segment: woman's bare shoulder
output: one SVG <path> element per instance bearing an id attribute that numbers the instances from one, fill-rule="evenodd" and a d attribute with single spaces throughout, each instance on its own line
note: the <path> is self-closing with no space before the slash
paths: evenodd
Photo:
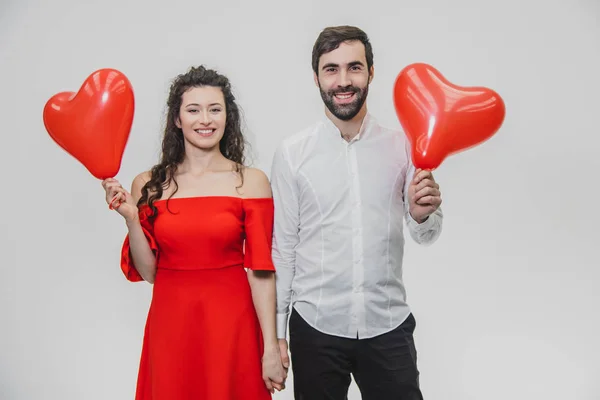
<path id="1" fill-rule="evenodd" d="M 144 171 L 136 176 L 133 180 L 131 189 L 131 193 L 136 202 L 141 196 L 141 191 L 144 186 L 151 178 L 151 171 Z"/>
<path id="2" fill-rule="evenodd" d="M 244 182 L 242 187 L 243 193 L 245 198 L 257 198 L 272 197 L 270 182 L 266 174 L 261 169 L 248 167 L 244 169 Z"/>

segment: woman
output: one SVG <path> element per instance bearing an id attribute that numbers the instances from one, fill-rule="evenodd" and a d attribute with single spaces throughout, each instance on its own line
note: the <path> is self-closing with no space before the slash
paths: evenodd
<path id="1" fill-rule="evenodd" d="M 162 159 L 151 170 L 135 177 L 130 194 L 114 178 L 103 181 L 107 200 L 126 221 L 128 232 L 122 248 L 121 268 L 128 280 L 153 282 L 153 296 L 147 320 L 137 385 L 136 400 L 207 400 L 270 399 L 274 389 L 283 390 L 286 372 L 281 363 L 275 325 L 275 277 L 270 253 L 273 217 L 273 204 L 268 179 L 262 171 L 244 167 L 244 140 L 240 125 L 240 114 L 227 77 L 200 66 L 177 77 L 171 86 L 168 102 L 168 113 L 162 146 Z"/>

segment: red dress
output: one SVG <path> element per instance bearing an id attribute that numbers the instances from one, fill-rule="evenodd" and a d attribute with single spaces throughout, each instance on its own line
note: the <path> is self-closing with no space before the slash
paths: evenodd
<path id="1" fill-rule="evenodd" d="M 273 225 L 273 202 L 271 198 L 246 199 L 223 196 L 160 199 L 154 203 L 158 211 L 156 218 L 151 221 L 148 217 L 152 213 L 147 205 L 140 208 L 140 219 L 143 230 L 157 259 L 157 270 L 152 299 L 146 324 L 135 400 L 264 400 L 272 398 L 263 381 L 261 360 L 263 347 L 262 336 L 245 269 L 275 271 L 271 256 L 271 241 Z M 142 281 L 141 277 L 134 267 L 129 250 L 129 238 L 126 237 L 122 248 L 121 269 L 129 281 Z"/>

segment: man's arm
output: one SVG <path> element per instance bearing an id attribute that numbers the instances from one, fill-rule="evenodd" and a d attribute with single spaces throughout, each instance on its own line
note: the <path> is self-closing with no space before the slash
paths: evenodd
<path id="1" fill-rule="evenodd" d="M 272 166 L 271 181 L 274 203 L 274 225 L 272 255 L 276 271 L 277 307 L 277 339 L 286 339 L 287 327 L 292 291 L 291 287 L 295 271 L 295 248 L 298 242 L 299 219 L 298 192 L 294 173 L 291 167 L 285 146 L 280 146 L 275 153 Z"/>
<path id="2" fill-rule="evenodd" d="M 416 170 L 412 162 L 410 149 L 407 143 L 407 155 L 408 165 L 405 177 L 404 193 L 405 215 L 405 219 L 411 236 L 416 243 L 426 245 L 433 244 L 441 234 L 443 222 L 443 213 L 441 207 L 441 192 L 430 171 Z"/>

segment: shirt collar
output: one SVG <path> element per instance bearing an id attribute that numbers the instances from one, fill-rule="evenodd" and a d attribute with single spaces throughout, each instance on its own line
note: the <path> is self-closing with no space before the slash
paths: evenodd
<path id="1" fill-rule="evenodd" d="M 367 111 L 366 115 L 363 119 L 361 126 L 357 135 L 353 138 L 352 142 L 360 140 L 365 138 L 370 133 L 372 125 L 375 121 L 374 117 Z M 338 138 L 344 140 L 341 135 L 340 131 L 334 123 L 324 114 L 323 118 L 327 131 L 333 134 Z"/>

